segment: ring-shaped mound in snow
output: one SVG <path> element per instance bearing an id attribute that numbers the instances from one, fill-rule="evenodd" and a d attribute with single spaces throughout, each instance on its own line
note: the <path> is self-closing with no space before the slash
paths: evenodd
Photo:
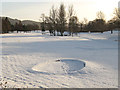
<path id="1" fill-rule="evenodd" d="M 80 70 L 85 67 L 85 62 L 79 60 L 69 59 L 64 59 L 60 60 L 56 60 L 42 63 L 39 64 L 34 66 L 33 68 L 32 66 L 32 70 L 39 72 L 52 73 L 56 74 L 60 74 L 73 73 Z"/>

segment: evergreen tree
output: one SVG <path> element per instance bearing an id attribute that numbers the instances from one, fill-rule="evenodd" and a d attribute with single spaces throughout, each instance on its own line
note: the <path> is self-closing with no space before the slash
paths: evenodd
<path id="1" fill-rule="evenodd" d="M 61 35 L 62 37 L 65 30 L 66 24 L 67 19 L 66 21 L 66 15 L 65 8 L 64 4 L 61 4 L 58 11 L 58 22 L 57 22 L 59 26 L 58 30 L 60 31 Z"/>
<path id="2" fill-rule="evenodd" d="M 2 33 L 8 33 L 11 29 L 11 24 L 7 17 L 4 19 L 2 19 Z"/>
<path id="3" fill-rule="evenodd" d="M 15 32 L 16 30 L 18 34 L 19 29 L 18 24 L 16 21 L 14 28 Z"/>
<path id="4" fill-rule="evenodd" d="M 23 31 L 23 26 L 21 21 L 19 21 L 18 25 L 18 29 L 19 31 Z"/>

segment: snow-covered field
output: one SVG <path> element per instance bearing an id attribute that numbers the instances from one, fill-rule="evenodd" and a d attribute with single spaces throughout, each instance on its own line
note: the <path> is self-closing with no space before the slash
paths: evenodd
<path id="1" fill-rule="evenodd" d="M 118 32 L 114 32 L 113 34 L 110 34 L 110 32 L 100 33 L 81 33 L 77 36 L 72 37 L 70 36 L 66 36 L 62 37 L 58 36 L 49 36 L 48 34 L 42 35 L 40 32 L 36 33 L 32 32 L 34 33 L 17 33 L 5 34 L 1 35 L 2 43 L 2 55 L 2 73 L 1 75 L 3 80 L 8 82 L 7 83 L 7 87 L 12 87 L 19 88 L 17 87 L 41 88 L 117 88 L 118 86 L 118 37 Z"/>

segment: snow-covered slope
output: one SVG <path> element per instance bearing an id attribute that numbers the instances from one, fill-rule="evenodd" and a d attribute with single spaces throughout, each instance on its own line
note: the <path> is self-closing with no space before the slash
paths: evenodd
<path id="1" fill-rule="evenodd" d="M 48 88 L 46 87 L 53 88 L 103 88 L 101 87 L 108 88 L 114 88 L 118 87 L 118 39 L 117 41 L 118 32 L 114 32 L 113 34 L 110 34 L 110 32 L 100 33 L 81 33 L 77 36 L 72 37 L 70 36 L 66 36 L 62 37 L 58 36 L 50 36 L 46 33 L 45 35 L 42 35 L 40 31 L 36 33 L 32 32 L 34 33 L 17 33 L 5 34 L 1 35 L 2 43 L 2 75 L 3 80 L 8 82 L 7 85 L 9 87 L 27 87 L 32 88 L 30 87 L 43 88 Z"/>

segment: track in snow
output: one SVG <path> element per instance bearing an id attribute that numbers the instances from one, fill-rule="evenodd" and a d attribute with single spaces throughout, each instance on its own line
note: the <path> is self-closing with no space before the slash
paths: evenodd
<path id="1" fill-rule="evenodd" d="M 36 34 L 36 33 L 31 34 L 30 32 L 27 37 L 25 34 L 19 33 L 19 35 L 15 34 L 4 34 L 3 42 L 2 43 L 3 45 L 2 50 L 3 48 L 2 61 L 2 75 L 4 80 L 8 82 L 8 86 L 13 87 L 21 87 L 38 88 L 36 87 L 41 88 L 41 87 L 45 88 L 49 87 L 50 88 L 103 88 L 109 87 L 113 88 L 116 88 L 118 82 L 116 65 L 117 59 L 117 45 L 118 45 L 116 41 L 109 39 L 107 39 L 105 34 L 85 34 L 81 34 L 80 37 L 55 37 L 40 35 L 40 33 Z M 85 69 L 83 66 L 84 61 L 86 64 Z M 68 60 L 63 58 L 73 58 Z M 56 62 L 59 58 L 61 62 Z M 111 34 L 108 33 L 107 36 L 108 34 L 111 38 Z M 101 39 L 103 38 L 104 35 L 106 39 Z M 107 67 L 107 65 L 109 65 L 112 67 Z"/>

